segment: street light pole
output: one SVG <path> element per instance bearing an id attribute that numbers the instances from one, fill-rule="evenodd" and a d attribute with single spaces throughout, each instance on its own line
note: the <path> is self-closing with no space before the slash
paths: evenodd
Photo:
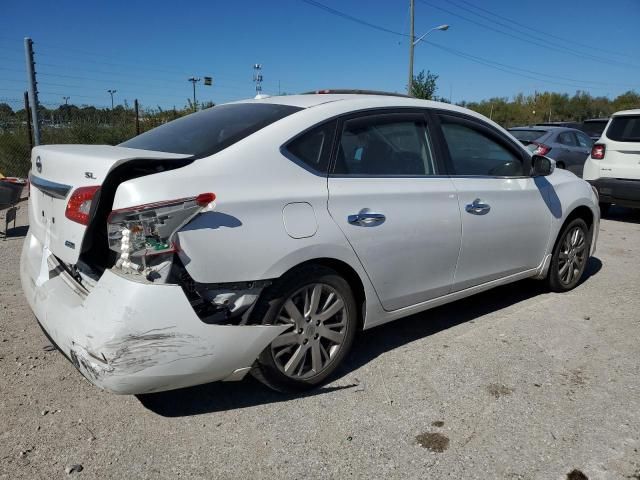
<path id="1" fill-rule="evenodd" d="M 410 36 L 409 71 L 408 94 L 411 95 L 411 89 L 413 81 L 414 48 L 417 44 L 421 41 L 430 33 L 436 30 L 445 31 L 449 29 L 449 25 L 445 24 L 432 28 L 422 35 L 416 39 L 414 33 L 414 0 L 410 0 Z"/>
<path id="2" fill-rule="evenodd" d="M 65 105 L 68 105 L 68 100 L 71 98 L 68 96 L 64 96 L 62 97 L 65 102 Z"/>
<path id="3" fill-rule="evenodd" d="M 410 0 L 410 23 L 409 46 L 409 69 L 408 76 L 409 74 L 407 90 L 408 88 L 408 94 L 411 95 L 413 79 L 414 49 L 415 44 L 414 39 L 414 22 L 415 4 L 415 0 Z"/>
<path id="4" fill-rule="evenodd" d="M 109 89 L 106 91 L 110 94 L 111 98 L 111 109 L 115 108 L 114 107 L 114 104 L 113 95 L 118 91 L 114 89 Z"/>
<path id="5" fill-rule="evenodd" d="M 194 111 L 197 111 L 196 94 L 196 83 L 202 80 L 198 77 L 190 77 L 187 81 L 192 82 L 193 86 L 193 105 Z"/>

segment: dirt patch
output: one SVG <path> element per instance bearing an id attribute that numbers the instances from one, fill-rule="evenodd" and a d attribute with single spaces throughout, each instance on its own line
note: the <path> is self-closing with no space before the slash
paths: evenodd
<path id="1" fill-rule="evenodd" d="M 582 472 L 579 470 L 575 469 L 573 470 L 567 474 L 567 480 L 588 480 L 588 477 Z"/>
<path id="2" fill-rule="evenodd" d="M 444 426 L 444 421 L 438 421 L 440 420 L 432 422 L 432 426 L 440 428 Z"/>
<path id="3" fill-rule="evenodd" d="M 428 432 L 416 436 L 417 443 L 424 448 L 426 448 L 434 452 L 442 452 L 448 449 L 450 441 L 448 437 L 439 433 Z"/>
<path id="4" fill-rule="evenodd" d="M 497 399 L 501 397 L 511 395 L 514 391 L 514 389 L 506 386 L 502 384 L 498 384 L 494 383 L 487 386 L 486 391 Z"/>

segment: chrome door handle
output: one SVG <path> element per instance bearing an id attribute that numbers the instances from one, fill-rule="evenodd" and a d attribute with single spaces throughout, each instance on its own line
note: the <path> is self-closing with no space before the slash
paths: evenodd
<path id="1" fill-rule="evenodd" d="M 489 212 L 491 207 L 487 204 L 483 202 L 479 199 L 475 199 L 471 204 L 466 204 L 465 210 L 469 213 L 476 215 L 484 215 Z"/>
<path id="2" fill-rule="evenodd" d="M 350 215 L 348 217 L 348 221 L 350 224 L 362 226 L 369 226 L 377 224 L 384 222 L 386 218 L 383 214 L 379 213 L 369 212 L 359 212 L 361 213 Z"/>

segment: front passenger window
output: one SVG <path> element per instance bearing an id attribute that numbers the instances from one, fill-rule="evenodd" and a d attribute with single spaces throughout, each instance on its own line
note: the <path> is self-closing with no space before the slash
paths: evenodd
<path id="1" fill-rule="evenodd" d="M 454 174 L 464 176 L 523 176 L 523 171 L 522 159 L 510 150 L 483 132 L 457 120 L 449 120 L 445 117 L 441 117 L 442 130 L 448 147 Z"/>

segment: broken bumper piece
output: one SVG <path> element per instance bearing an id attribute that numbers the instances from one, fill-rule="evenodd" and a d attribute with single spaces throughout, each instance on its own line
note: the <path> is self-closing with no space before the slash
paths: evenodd
<path id="1" fill-rule="evenodd" d="M 179 285 L 145 284 L 130 281 L 109 271 L 105 272 L 90 293 L 81 290 L 64 270 L 51 268 L 42 279 L 43 251 L 48 252 L 36 238 L 28 234 L 23 247 L 21 262 L 21 278 L 23 290 L 34 313 L 48 336 L 90 382 L 103 389 L 120 394 L 137 394 L 169 390 L 219 380 L 239 380 L 246 374 L 257 357 L 287 326 L 261 326 L 207 325 L 196 316 Z"/>

